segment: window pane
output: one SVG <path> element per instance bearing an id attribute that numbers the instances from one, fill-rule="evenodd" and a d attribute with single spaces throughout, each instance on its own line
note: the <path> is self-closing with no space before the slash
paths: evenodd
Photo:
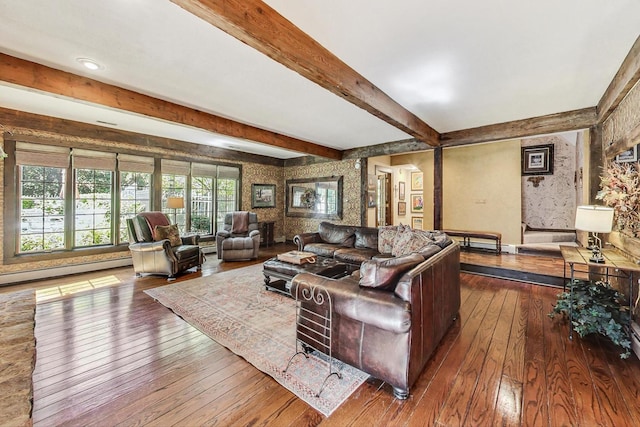
<path id="1" fill-rule="evenodd" d="M 52 168 L 37 166 L 28 166 L 24 165 L 19 167 L 20 192 L 19 213 L 20 228 L 17 239 L 19 244 L 18 253 L 45 251 L 64 249 L 64 194 L 65 170 L 61 168 Z"/>
<path id="2" fill-rule="evenodd" d="M 109 244 L 113 244 L 112 233 L 112 193 L 111 193 L 113 173 L 109 171 L 86 169 L 76 169 L 75 222 L 75 247 L 82 247 Z"/>
<path id="3" fill-rule="evenodd" d="M 162 174 L 162 210 L 169 218 L 171 223 L 177 224 L 181 233 L 185 232 L 186 228 L 186 220 L 185 209 L 170 209 L 166 207 L 166 201 L 168 197 L 186 197 L 186 175 Z"/>
<path id="4" fill-rule="evenodd" d="M 152 174 L 148 173 L 132 172 L 120 172 L 120 197 L 121 201 L 120 210 L 120 219 L 119 242 L 127 242 L 129 238 L 127 233 L 126 220 L 133 217 L 140 212 L 149 211 L 151 207 L 151 190 Z"/>
<path id="5" fill-rule="evenodd" d="M 217 230 L 222 230 L 224 221 L 225 214 L 237 210 L 237 185 L 238 181 L 234 179 L 217 179 L 217 193 L 216 198 L 217 214 L 216 216 Z"/>
<path id="6" fill-rule="evenodd" d="M 213 200 L 214 181 L 213 177 L 193 177 L 192 181 L 191 196 L 191 227 L 189 231 L 200 234 L 213 234 L 212 226 L 213 222 L 213 213 L 214 211 Z"/>

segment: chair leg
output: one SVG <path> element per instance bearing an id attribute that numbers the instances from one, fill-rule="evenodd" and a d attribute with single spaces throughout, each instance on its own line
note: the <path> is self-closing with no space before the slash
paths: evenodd
<path id="1" fill-rule="evenodd" d="M 172 281 L 176 280 L 176 279 L 175 275 L 170 275 L 167 277 L 167 281 Z"/>
<path id="2" fill-rule="evenodd" d="M 393 387 L 393 394 L 396 399 L 402 400 L 406 400 L 409 396 L 409 392 L 408 390 L 404 390 L 396 387 Z"/>

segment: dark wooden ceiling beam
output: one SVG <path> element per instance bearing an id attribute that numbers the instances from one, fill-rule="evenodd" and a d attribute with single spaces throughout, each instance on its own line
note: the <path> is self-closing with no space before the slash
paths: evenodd
<path id="1" fill-rule="evenodd" d="M 125 89 L 55 69 L 0 53 L 0 80 L 13 84 L 96 104 L 193 127 L 228 136 L 262 143 L 281 148 L 340 161 L 342 155 L 341 151 L 248 125 Z"/>
<path id="2" fill-rule="evenodd" d="M 191 160 L 193 155 L 199 155 L 207 157 L 237 162 L 239 160 L 273 166 L 284 166 L 284 160 L 271 157 L 252 154 L 161 137 L 147 135 L 68 120 L 8 109 L 0 107 L 0 124 L 4 128 L 23 128 L 69 136 L 96 140 L 97 144 L 75 145 L 79 148 L 99 149 L 101 144 L 105 141 L 130 144 L 134 146 L 156 148 L 185 153 L 184 160 Z M 141 154 L 141 151 L 131 150 L 118 150 L 125 154 Z M 177 158 L 181 156 L 177 153 Z"/>
<path id="3" fill-rule="evenodd" d="M 582 109 L 525 119 L 446 133 L 441 134 L 441 143 L 443 147 L 464 145 L 532 136 L 585 129 L 595 125 L 597 120 L 596 107 Z"/>
<path id="4" fill-rule="evenodd" d="M 611 113 L 620 103 L 628 93 L 640 79 L 640 35 L 630 50 L 610 84 L 597 105 L 598 122 L 602 122 L 608 118 Z"/>
<path id="5" fill-rule="evenodd" d="M 363 147 L 346 150 L 343 153 L 343 160 L 348 159 L 366 158 L 379 156 L 401 154 L 420 151 L 431 150 L 435 148 L 417 139 L 407 139 Z"/>
<path id="6" fill-rule="evenodd" d="M 248 45 L 326 89 L 414 137 L 432 146 L 439 146 L 439 133 L 392 99 L 381 90 L 265 3 L 259 0 L 170 0 L 174 3 Z"/>

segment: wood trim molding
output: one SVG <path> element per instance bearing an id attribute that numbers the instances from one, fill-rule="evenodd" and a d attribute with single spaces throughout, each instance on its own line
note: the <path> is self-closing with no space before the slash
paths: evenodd
<path id="1" fill-rule="evenodd" d="M 613 159 L 617 155 L 623 152 L 632 148 L 636 145 L 640 144 L 640 123 L 626 135 L 616 141 L 610 145 L 605 149 L 605 157 L 608 159 Z"/>
<path id="2" fill-rule="evenodd" d="M 432 146 L 439 146 L 439 134 L 411 112 L 407 110 L 299 28 L 261 0 L 228 0 L 224 1 L 206 0 L 170 0 L 175 4 L 287 67 L 313 82 L 397 128 Z"/>
<path id="3" fill-rule="evenodd" d="M 591 128 L 596 122 L 596 106 L 582 109 L 514 121 L 445 133 L 441 134 L 441 142 L 443 147 L 456 146 L 526 137 L 552 133 L 570 131 Z"/>
<path id="4" fill-rule="evenodd" d="M 0 123 L 5 127 L 11 127 L 22 128 L 102 141 L 110 141 L 130 144 L 143 147 L 153 147 L 219 159 L 237 161 L 241 159 L 247 162 L 276 166 L 284 166 L 284 161 L 280 159 L 241 152 L 182 141 L 131 132 L 41 115 L 3 108 L 0 107 Z M 139 151 L 119 150 L 126 154 L 140 154 Z M 79 148 L 96 148 L 96 145 L 88 144 Z M 192 159 L 185 154 L 184 160 Z"/>
<path id="5" fill-rule="evenodd" d="M 600 100 L 597 106 L 597 110 L 598 122 L 604 122 L 616 108 L 628 93 L 640 79 L 640 35 L 625 58 L 619 69 Z"/>
<path id="6" fill-rule="evenodd" d="M 255 127 L 132 91 L 66 72 L 55 69 L 0 53 L 0 80 L 13 84 L 75 99 L 185 125 L 229 136 L 258 142 L 294 151 L 339 160 L 343 157 L 341 151 Z"/>

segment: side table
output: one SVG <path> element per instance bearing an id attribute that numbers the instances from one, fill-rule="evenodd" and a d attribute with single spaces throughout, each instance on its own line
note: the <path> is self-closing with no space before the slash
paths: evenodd
<path id="1" fill-rule="evenodd" d="M 560 247 L 565 267 L 565 271 L 564 278 L 566 287 L 566 265 L 570 266 L 570 284 L 574 281 L 576 272 L 600 275 L 607 281 L 612 277 L 628 279 L 629 283 L 629 293 L 628 291 L 630 322 L 633 309 L 633 283 L 634 273 L 640 272 L 640 266 L 627 258 L 619 251 L 615 249 L 602 249 L 602 254 L 605 259 L 605 263 L 596 263 L 589 261 L 592 253 L 589 249 L 569 246 L 561 246 Z M 569 339 L 573 339 L 573 326 L 572 322 L 573 318 L 572 308 L 573 286 L 570 285 L 570 294 L 569 301 L 570 305 L 569 316 Z M 597 268 L 601 270 L 600 272 L 594 272 L 592 268 Z M 631 333 L 631 325 L 629 325 L 629 333 Z"/>
<path id="2" fill-rule="evenodd" d="M 261 244 L 267 247 L 274 244 L 274 229 L 275 221 L 259 221 L 258 225 L 261 235 Z"/>

